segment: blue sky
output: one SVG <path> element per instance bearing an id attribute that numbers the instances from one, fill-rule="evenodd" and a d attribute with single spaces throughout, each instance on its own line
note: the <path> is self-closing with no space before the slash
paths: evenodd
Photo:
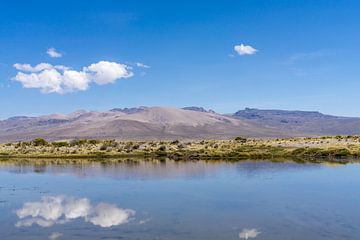
<path id="1" fill-rule="evenodd" d="M 68 113 L 79 109 L 96 110 L 107 110 L 115 107 L 150 106 L 203 106 L 224 114 L 247 107 L 281 109 L 316 110 L 326 113 L 349 116 L 360 116 L 358 92 L 360 88 L 359 74 L 360 38 L 360 1 L 295 1 L 256 1 L 110 1 L 51 1 L 14 1 L 1 4 L 0 13 L 0 119 L 16 115 L 35 115 L 51 113 Z M 43 92 L 41 88 L 24 87 L 24 80 L 17 82 L 16 77 L 21 70 L 13 68 L 15 63 L 35 66 L 40 63 L 66 66 L 81 74 L 89 74 L 87 85 L 81 88 L 69 88 L 65 91 Z M 101 61 L 118 64 L 132 76 L 118 75 L 118 79 L 110 78 L 104 83 L 96 70 L 83 69 Z M 233 47 L 242 44 L 258 50 L 252 54 L 239 55 Z M 53 47 L 62 57 L 50 57 L 46 52 Z M 151 68 L 137 67 L 136 63 L 146 64 Z M 25 72 L 25 77 L 29 77 L 31 73 Z"/>

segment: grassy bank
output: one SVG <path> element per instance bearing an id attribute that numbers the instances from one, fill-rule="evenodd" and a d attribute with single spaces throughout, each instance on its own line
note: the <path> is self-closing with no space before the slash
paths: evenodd
<path id="1" fill-rule="evenodd" d="M 233 161 L 249 159 L 295 159 L 300 161 L 315 160 L 330 160 L 343 161 L 360 157 L 360 136 L 328 136 L 330 137 L 306 138 L 268 139 L 247 139 L 239 137 L 232 140 L 177 141 L 125 141 L 84 139 L 68 141 L 47 142 L 46 140 L 40 138 L 27 142 L 23 142 L 0 144 L 0 158 L 51 158 L 88 159 L 92 158 L 96 159 L 111 158 L 167 158 L 177 160 L 226 160 Z"/>

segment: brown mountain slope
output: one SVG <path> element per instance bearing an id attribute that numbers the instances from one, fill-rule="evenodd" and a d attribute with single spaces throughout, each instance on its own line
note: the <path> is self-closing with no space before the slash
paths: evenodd
<path id="1" fill-rule="evenodd" d="M 133 109 L 124 111 L 120 109 L 114 109 L 108 112 L 94 112 L 80 111 L 67 115 L 56 114 L 37 117 L 14 117 L 0 122 L 0 142 L 12 141 L 29 140 L 39 136 L 51 140 L 81 138 L 104 138 L 127 139 L 191 139 L 212 138 L 223 139 L 241 135 L 250 137 L 260 137 L 265 136 L 270 137 L 286 135 L 270 127 L 264 127 L 256 123 L 210 112 L 204 112 L 174 108 L 156 107 L 147 108 L 143 107 L 137 111 Z"/>
<path id="2" fill-rule="evenodd" d="M 247 109 L 239 111 L 231 115 L 222 115 L 196 107 L 191 107 L 182 109 L 165 107 L 141 107 L 137 108 L 113 109 L 107 112 L 79 111 L 67 115 L 57 114 L 35 117 L 15 117 L 0 121 L 0 142 L 30 140 L 37 137 L 41 137 L 51 140 L 82 138 L 108 138 L 130 140 L 188 139 L 228 139 L 236 136 L 253 137 L 280 137 L 360 134 L 360 118 L 353 118 L 330 116 L 315 112 Z"/>

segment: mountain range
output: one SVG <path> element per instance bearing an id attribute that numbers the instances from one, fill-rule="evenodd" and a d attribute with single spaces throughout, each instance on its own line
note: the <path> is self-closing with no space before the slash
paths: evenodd
<path id="1" fill-rule="evenodd" d="M 137 107 L 135 108 L 115 108 L 105 112 L 87 111 L 82 110 L 69 114 L 54 114 L 35 117 L 19 116 L 0 121 L 0 142 L 6 142 L 30 140 L 38 137 L 42 137 L 48 140 L 57 140 L 83 138 L 98 138 L 130 140 L 208 139 L 229 139 L 237 136 L 250 137 L 262 137 L 266 138 L 331 135 L 349 135 L 360 134 L 360 118 L 333 116 L 311 111 L 262 110 L 250 108 L 238 111 L 232 114 L 219 114 L 211 110 L 207 110 L 201 107 L 186 107 L 182 108 L 162 107 Z"/>

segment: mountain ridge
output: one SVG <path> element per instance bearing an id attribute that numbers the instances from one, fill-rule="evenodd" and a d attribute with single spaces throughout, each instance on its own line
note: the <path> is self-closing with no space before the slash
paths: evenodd
<path id="1" fill-rule="evenodd" d="M 196 139 L 228 139 L 238 136 L 262 138 L 332 135 L 347 135 L 360 134 L 360 118 L 327 115 L 316 111 L 269 110 L 265 109 L 246 108 L 231 114 L 220 114 L 204 108 L 191 106 L 182 108 L 164 107 L 149 107 L 142 106 L 130 108 L 114 108 L 104 112 L 80 110 L 69 114 L 52 114 L 35 117 L 17 116 L 0 121 L 0 142 L 29 140 L 39 136 L 51 140 L 82 138 L 110 138 L 126 140 Z"/>

